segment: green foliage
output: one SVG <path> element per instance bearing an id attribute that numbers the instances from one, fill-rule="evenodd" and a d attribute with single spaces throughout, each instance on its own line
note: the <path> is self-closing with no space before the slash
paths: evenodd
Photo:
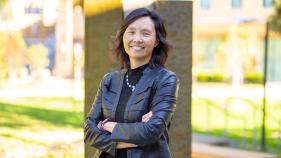
<path id="1" fill-rule="evenodd" d="M 8 0 L 0 0 L 0 20 L 3 21 L 1 20 L 6 21 L 11 20 L 11 19 L 13 16 L 11 6 L 8 2 Z"/>
<path id="2" fill-rule="evenodd" d="M 78 5 L 82 6 L 82 2 L 83 4 L 82 0 L 73 0 L 73 6 L 77 6 Z"/>
<path id="3" fill-rule="evenodd" d="M 244 74 L 244 82 L 247 83 L 252 83 L 261 84 L 263 81 L 263 77 L 262 73 L 257 72 L 255 73 L 248 73 Z"/>
<path id="4" fill-rule="evenodd" d="M 32 45 L 28 48 L 27 55 L 29 63 L 34 71 L 39 71 L 37 70 L 43 69 L 48 66 L 49 61 L 47 55 L 48 51 L 47 48 L 44 47 L 44 45 L 40 44 L 36 45 Z"/>
<path id="5" fill-rule="evenodd" d="M 199 72 L 196 76 L 197 81 L 202 82 L 226 82 L 228 80 L 226 76 L 224 76 L 224 74 L 216 72 Z"/>
<path id="6" fill-rule="evenodd" d="M 202 82 L 226 82 L 230 81 L 230 77 L 227 76 L 222 73 L 216 72 L 200 72 L 195 75 L 197 81 Z M 250 73 L 245 73 L 244 76 L 244 80 L 243 78 L 244 83 L 246 83 L 261 84 L 263 81 L 263 77 L 262 73 L 258 72 L 254 72 Z"/>
<path id="7" fill-rule="evenodd" d="M 41 44 L 35 45 L 31 45 L 31 46 L 27 48 L 22 33 L 18 31 L 9 31 L 7 32 L 0 32 L 0 68 L 1 72 L 0 77 L 0 81 L 8 78 L 12 76 L 15 77 L 21 77 L 22 70 L 23 70 L 26 64 L 30 64 L 32 69 L 32 73 L 38 74 L 39 71 L 47 67 L 49 63 L 49 60 L 47 55 L 48 53 L 48 49 Z"/>
<path id="8" fill-rule="evenodd" d="M 6 2 L 7 4 L 8 0 L 0 0 L 0 8 L 2 8 L 5 4 L 6 6 Z"/>
<path id="9" fill-rule="evenodd" d="M 4 35 L 5 36 L 3 32 L 0 32 L 0 73 L 1 71 L 0 76 L 0 81 L 6 78 L 7 78 L 7 64 L 5 62 L 5 39 Z"/>
<path id="10" fill-rule="evenodd" d="M 21 70 L 24 66 L 26 61 L 25 54 L 26 49 L 26 45 L 23 38 L 22 33 L 18 31 L 9 31 L 5 32 L 0 32 L 0 69 L 1 71 L 0 80 L 6 79 L 6 77 L 13 75 L 13 76 L 17 76 L 19 75 Z"/>
<path id="11" fill-rule="evenodd" d="M 281 32 L 281 0 L 276 0 L 275 3 L 275 14 L 270 17 L 269 18 L 270 25 L 270 29 L 278 32 Z"/>

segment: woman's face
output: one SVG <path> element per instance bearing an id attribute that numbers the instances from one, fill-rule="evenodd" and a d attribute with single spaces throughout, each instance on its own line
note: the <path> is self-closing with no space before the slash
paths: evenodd
<path id="1" fill-rule="evenodd" d="M 157 46 L 158 42 L 156 39 L 156 33 L 154 24 L 150 17 L 141 17 L 129 25 L 125 31 L 123 36 L 123 40 L 124 48 L 130 59 L 130 62 L 136 62 L 145 64 L 148 63 L 152 55 L 152 52 L 155 46 Z"/>

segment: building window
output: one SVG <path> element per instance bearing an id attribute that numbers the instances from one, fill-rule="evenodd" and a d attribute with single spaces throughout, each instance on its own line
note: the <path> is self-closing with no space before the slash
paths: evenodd
<path id="1" fill-rule="evenodd" d="M 200 6 L 201 8 L 206 9 L 210 8 L 210 0 L 200 0 Z"/>
<path id="2" fill-rule="evenodd" d="M 274 0 L 263 0 L 263 6 L 266 7 L 272 7 L 274 4 Z"/>
<path id="3" fill-rule="evenodd" d="M 232 0 L 232 8 L 241 8 L 241 0 Z"/>

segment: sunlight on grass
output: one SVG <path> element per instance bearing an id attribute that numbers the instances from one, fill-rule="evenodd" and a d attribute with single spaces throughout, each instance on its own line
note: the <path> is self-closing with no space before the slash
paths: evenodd
<path id="1" fill-rule="evenodd" d="M 4 143 L 0 143 L 0 157 L 38 157 L 42 158 L 49 157 L 66 157 L 70 158 L 83 157 L 83 111 L 83 106 L 82 101 L 75 101 L 74 98 L 68 97 L 63 98 L 22 98 L 9 102 L 1 100 L 0 105 L 0 142 L 6 142 Z"/>
<path id="2" fill-rule="evenodd" d="M 44 98 L 40 97 L 41 98 L 31 97 L 25 97 L 23 98 L 17 98 L 13 100 L 9 100 L 8 103 L 13 104 L 20 104 L 20 106 L 36 107 L 40 107 L 40 108 L 44 107 L 44 109 L 62 110 L 67 111 L 73 111 L 82 112 L 83 110 L 83 104 L 81 100 L 76 101 L 74 97 L 48 97 Z M 5 100 L 1 102 L 7 102 Z"/>
<path id="3" fill-rule="evenodd" d="M 192 122 L 193 132 L 197 133 L 206 134 L 211 134 L 217 136 L 223 137 L 227 137 L 233 141 L 236 141 L 237 147 L 238 147 L 250 150 L 258 150 L 260 146 L 261 138 L 262 106 L 262 101 L 253 100 L 235 101 L 225 101 L 225 99 L 197 98 L 193 98 L 192 107 Z M 280 101 L 276 100 L 274 101 L 269 101 L 267 107 L 267 127 L 266 131 L 268 150 L 269 151 L 279 154 L 281 157 L 281 152 L 278 150 L 281 144 L 280 135 L 281 135 L 280 131 L 278 132 L 280 126 L 277 122 L 272 120 L 273 117 L 278 118 L 281 116 Z"/>

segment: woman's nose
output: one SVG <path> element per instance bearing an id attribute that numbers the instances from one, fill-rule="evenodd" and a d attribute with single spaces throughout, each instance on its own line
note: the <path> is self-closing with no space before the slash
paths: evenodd
<path id="1" fill-rule="evenodd" d="M 141 36 L 141 35 L 136 34 L 134 37 L 133 41 L 139 43 L 143 42 L 143 40 Z"/>

